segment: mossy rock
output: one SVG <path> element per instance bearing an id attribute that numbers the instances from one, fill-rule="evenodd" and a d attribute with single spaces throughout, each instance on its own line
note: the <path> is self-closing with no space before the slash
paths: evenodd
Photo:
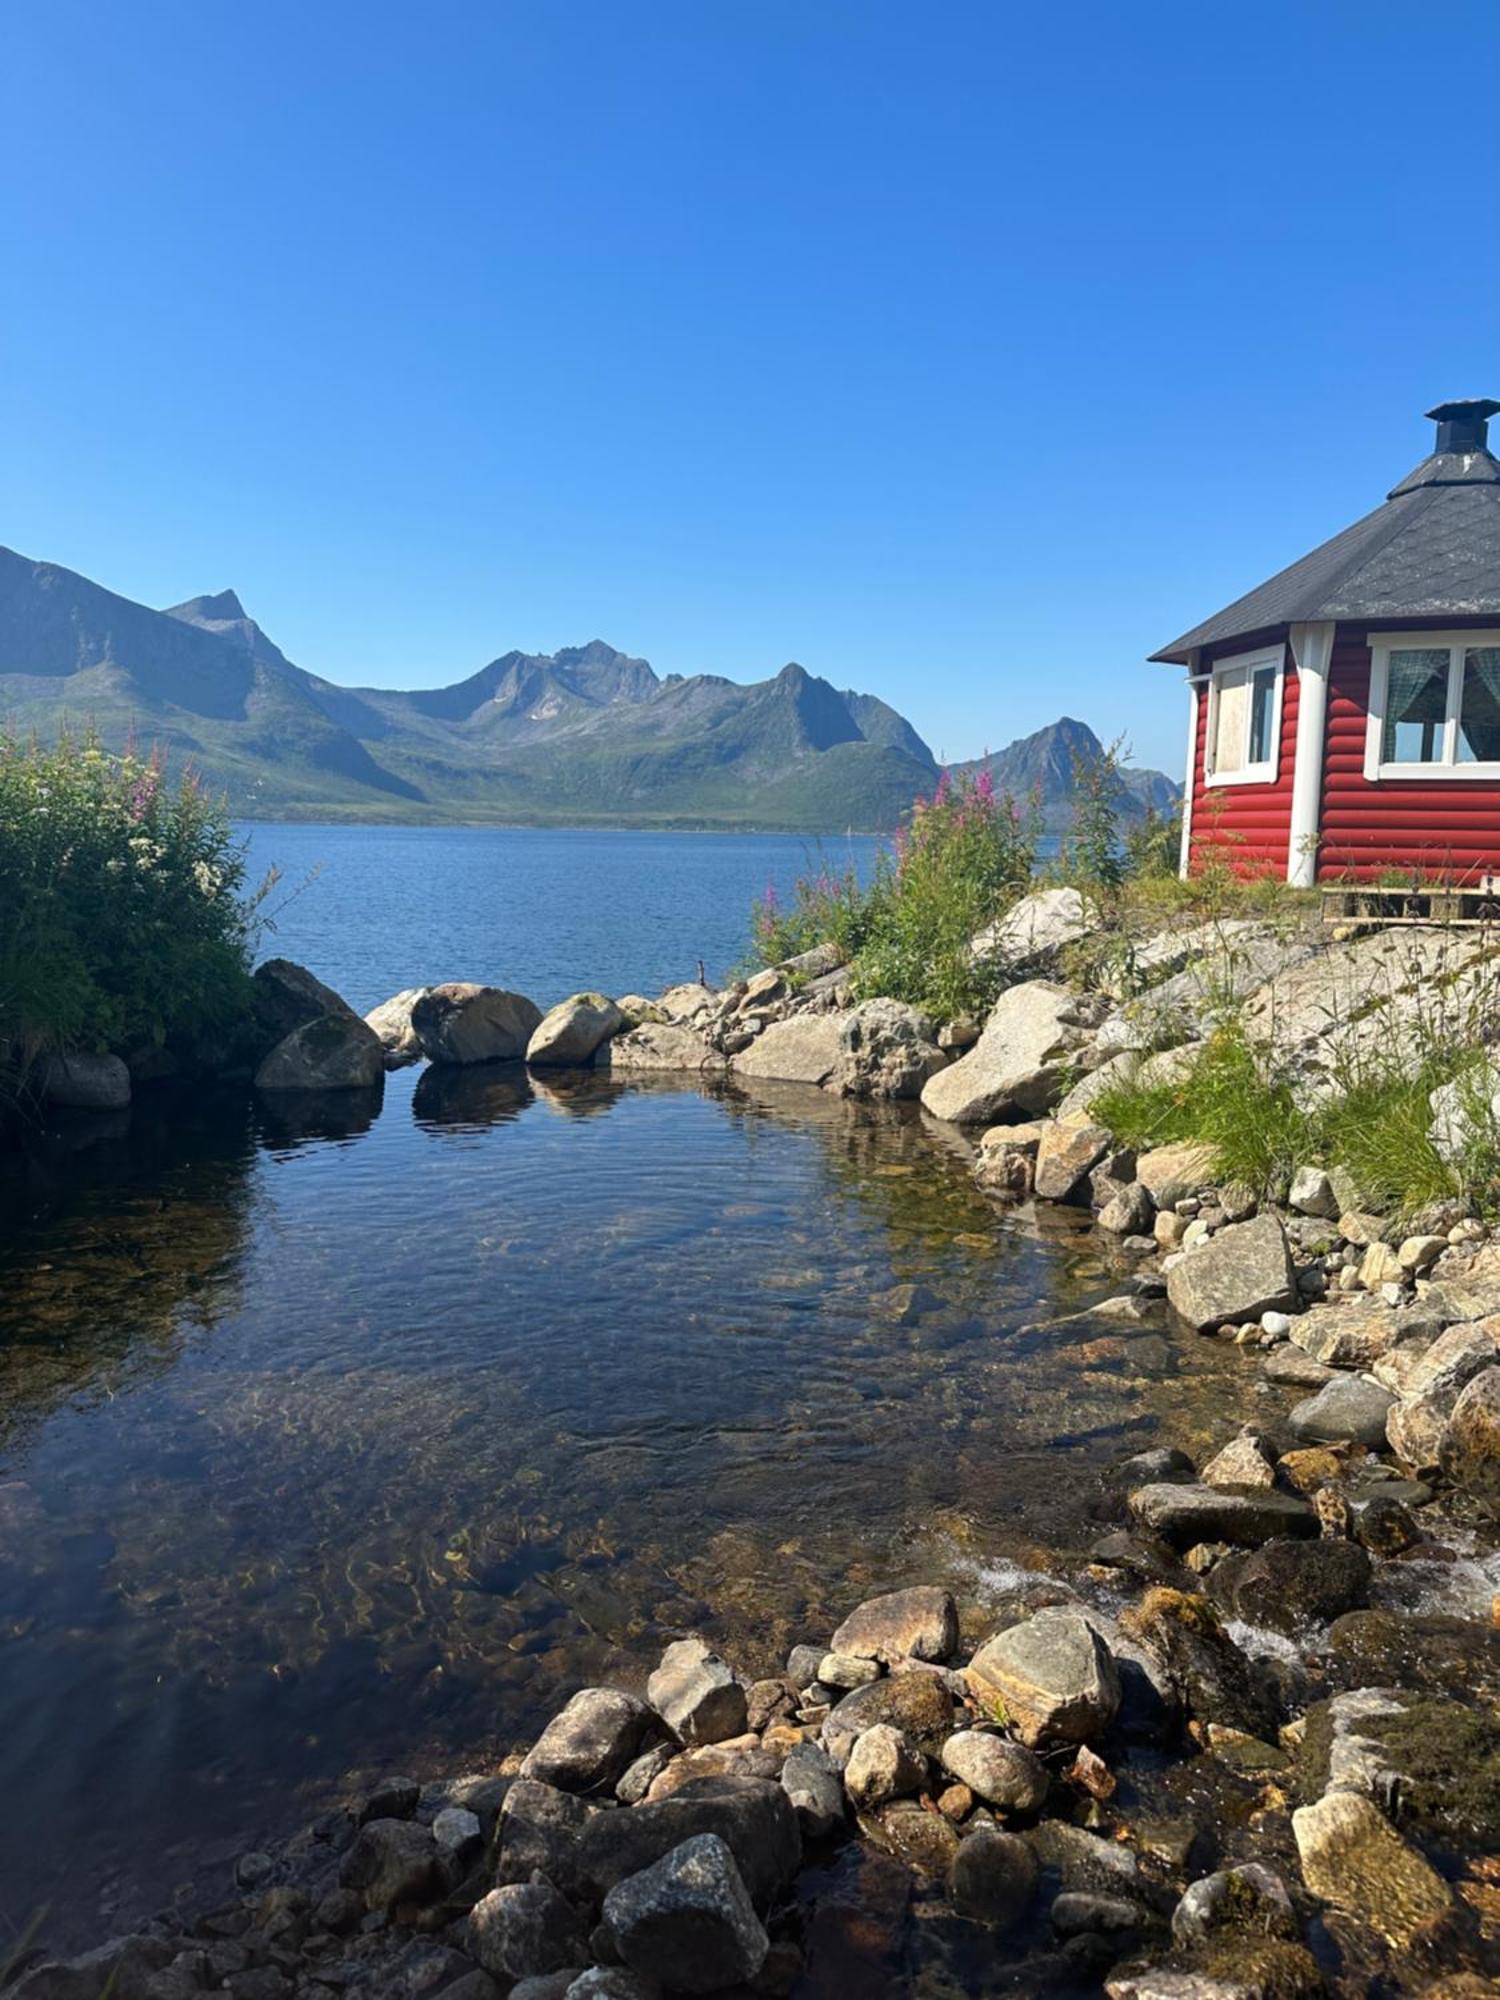
<path id="1" fill-rule="evenodd" d="M 1362 1725 L 1362 1734 L 1385 1749 L 1400 1775 L 1395 1804 L 1398 1821 L 1419 1831 L 1464 1844 L 1477 1842 L 1490 1851 L 1500 1850 L 1500 1721 L 1457 1702 L 1417 1699 L 1399 1716 L 1372 1719 Z"/>

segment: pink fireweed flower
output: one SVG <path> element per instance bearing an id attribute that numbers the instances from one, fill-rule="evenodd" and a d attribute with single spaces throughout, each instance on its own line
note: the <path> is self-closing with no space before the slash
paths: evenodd
<path id="1" fill-rule="evenodd" d="M 976 778 L 974 788 L 975 797 L 988 807 L 994 800 L 994 784 L 992 774 L 988 766 L 984 764 Z"/>
<path id="2" fill-rule="evenodd" d="M 945 767 L 940 773 L 932 800 L 933 806 L 940 806 L 947 802 L 950 789 L 950 776 L 948 771 Z"/>

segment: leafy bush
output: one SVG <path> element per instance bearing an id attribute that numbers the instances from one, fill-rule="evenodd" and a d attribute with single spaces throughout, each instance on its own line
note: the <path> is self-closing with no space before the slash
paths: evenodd
<path id="1" fill-rule="evenodd" d="M 242 895 L 244 866 L 222 809 L 190 775 L 169 785 L 158 759 L 108 755 L 93 738 L 64 738 L 49 748 L 0 735 L 0 1074 L 14 1085 L 39 1055 L 59 1050 L 124 1051 L 226 1024 L 247 1007 L 251 915 Z"/>
<path id="2" fill-rule="evenodd" d="M 1011 800 L 997 797 L 987 770 L 954 784 L 944 772 L 931 799 L 916 800 L 909 825 L 895 836 L 892 853 L 880 857 L 869 886 L 861 886 L 853 869 L 800 879 L 786 908 L 769 888 L 751 913 L 755 948 L 762 963 L 775 963 L 823 941 L 833 941 L 853 968 L 853 988 L 860 997 L 888 996 L 921 1007 L 940 1021 L 985 1008 L 995 997 L 1004 969 L 975 957 L 971 941 L 1033 885 L 1039 833 L 1036 811 L 1022 812 Z"/>
<path id="3" fill-rule="evenodd" d="M 780 963 L 827 941 L 836 945 L 844 961 L 852 960 L 869 932 L 871 900 L 852 862 L 837 872 L 822 866 L 817 874 L 797 879 L 789 906 L 783 904 L 772 881 L 752 908 L 752 936 L 757 967 Z"/>
<path id="4" fill-rule="evenodd" d="M 941 1021 L 988 1008 L 1004 978 L 1004 968 L 972 951 L 973 939 L 1031 888 L 1036 865 L 1039 829 L 1036 811 L 1024 812 L 1010 800 L 996 795 L 987 769 L 953 784 L 944 773 L 932 797 L 916 801 L 910 823 L 896 838 L 894 858 L 882 865 L 872 886 L 867 934 L 855 960 L 855 991 L 862 997 L 887 996 L 918 1006 Z"/>

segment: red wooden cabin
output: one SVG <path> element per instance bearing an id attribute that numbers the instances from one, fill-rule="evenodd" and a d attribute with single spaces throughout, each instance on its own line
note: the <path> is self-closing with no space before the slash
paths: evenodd
<path id="1" fill-rule="evenodd" d="M 1279 876 L 1294 884 L 1370 880 L 1395 871 L 1477 887 L 1500 881 L 1500 461 L 1488 450 L 1488 421 L 1500 404 L 1487 399 L 1443 403 L 1427 414 L 1438 423 L 1435 449 L 1373 512 L 1151 657 L 1186 667 L 1191 707 L 1182 854 L 1185 875 L 1217 856 L 1241 873 Z"/>

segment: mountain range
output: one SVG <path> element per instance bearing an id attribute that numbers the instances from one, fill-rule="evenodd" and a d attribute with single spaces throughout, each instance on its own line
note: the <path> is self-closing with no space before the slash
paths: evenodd
<path id="1" fill-rule="evenodd" d="M 836 688 L 793 662 L 766 681 L 742 685 L 714 675 L 658 676 L 649 663 L 598 641 L 546 655 L 508 652 L 452 686 L 405 691 L 339 686 L 292 663 L 228 590 L 155 611 L 61 567 L 0 549 L 0 728 L 51 737 L 63 726 L 91 727 L 113 748 L 129 739 L 160 744 L 171 761 L 190 761 L 241 816 L 764 828 L 815 832 L 889 829 L 936 780 L 939 765 L 911 723 L 877 697 Z M 1099 747 L 1087 726 L 1065 719 L 989 759 L 998 788 L 1023 792 L 1039 781 L 1047 824 L 1066 823 L 1072 747 Z M 1174 801 L 1177 789 L 1159 773 L 1133 773 L 1127 813 Z"/>

